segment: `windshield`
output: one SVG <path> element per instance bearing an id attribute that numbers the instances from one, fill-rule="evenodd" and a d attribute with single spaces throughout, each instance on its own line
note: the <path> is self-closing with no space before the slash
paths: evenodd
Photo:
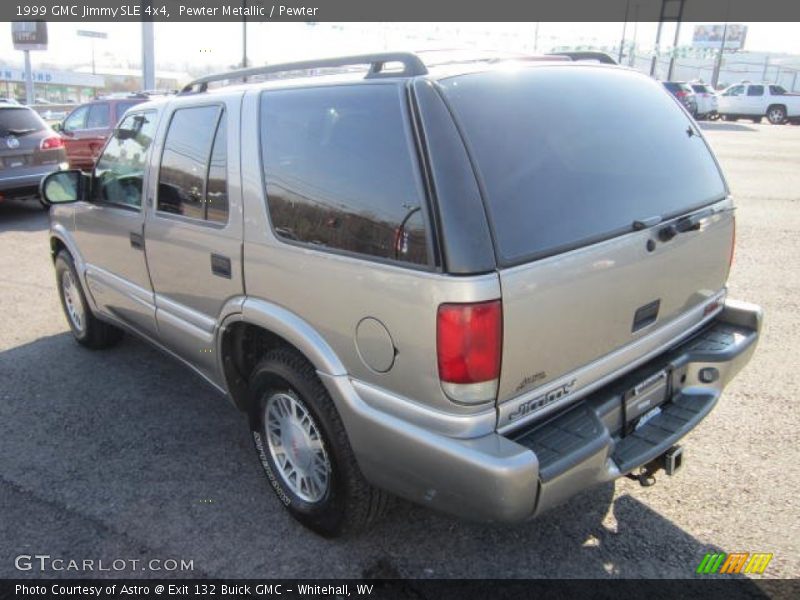
<path id="1" fill-rule="evenodd" d="M 0 136 L 14 135 L 19 136 L 43 130 L 46 126 L 43 120 L 32 110 L 22 107 L 16 108 L 4 107 L 0 109 Z"/>
<path id="2" fill-rule="evenodd" d="M 570 65 L 466 74 L 439 81 L 465 137 L 481 181 L 500 261 L 507 265 L 555 253 L 632 230 L 632 222 L 657 216 L 673 216 L 723 198 L 727 190 L 715 161 L 694 123 L 658 83 L 628 70 Z"/>

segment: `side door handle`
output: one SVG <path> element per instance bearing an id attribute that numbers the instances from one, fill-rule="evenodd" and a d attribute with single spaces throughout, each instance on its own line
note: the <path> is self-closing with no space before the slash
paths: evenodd
<path id="1" fill-rule="evenodd" d="M 144 250 L 144 239 L 141 233 L 131 232 L 130 235 L 130 245 L 135 249 L 140 250 Z"/>
<path id="2" fill-rule="evenodd" d="M 211 270 L 213 275 L 229 279 L 232 277 L 231 262 L 229 258 L 221 255 L 212 253 L 211 256 Z"/>

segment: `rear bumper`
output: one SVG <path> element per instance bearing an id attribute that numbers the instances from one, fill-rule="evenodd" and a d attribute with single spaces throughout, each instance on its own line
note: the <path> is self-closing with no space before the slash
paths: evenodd
<path id="1" fill-rule="evenodd" d="M 533 517 L 557 505 L 584 489 L 615 479 L 659 457 L 697 425 L 712 410 L 725 386 L 751 358 L 759 338 L 762 316 L 760 307 L 728 300 L 718 316 L 693 337 L 583 399 L 556 416 L 504 435 L 496 432 L 468 439 L 451 437 L 381 410 L 362 399 L 349 377 L 320 374 L 342 416 L 352 446 L 365 477 L 374 484 L 406 499 L 465 518 L 486 521 L 516 522 Z M 659 414 L 635 430 L 625 421 L 624 395 L 633 385 L 666 368 L 671 391 Z"/>
<path id="2" fill-rule="evenodd" d="M 43 177 L 50 173 L 60 169 L 59 164 L 50 164 L 18 169 L 10 169 L 7 171 L 0 172 L 0 192 L 7 196 L 20 195 L 31 195 L 38 194 L 39 185 Z"/>

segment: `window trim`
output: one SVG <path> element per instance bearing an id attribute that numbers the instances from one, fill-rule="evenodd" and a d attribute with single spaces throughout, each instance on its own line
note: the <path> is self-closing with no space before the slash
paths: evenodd
<path id="1" fill-rule="evenodd" d="M 94 200 L 95 173 L 97 166 L 97 160 L 91 172 L 91 195 L 89 203 L 103 207 L 121 208 L 131 212 L 133 211 L 141 213 L 144 209 L 146 190 L 146 175 L 149 171 L 151 154 L 151 150 L 156 141 L 156 135 L 158 131 L 158 122 L 156 122 L 153 139 L 147 150 L 144 162 L 144 170 L 142 192 L 142 199 L 138 206 L 110 201 Z M 102 157 L 115 134 L 121 124 L 121 121 L 113 129 L 111 135 L 109 135 L 98 157 L 98 161 Z M 149 109 L 131 112 L 127 116 L 134 116 L 138 114 L 144 115 L 150 113 L 154 114 L 158 120 L 159 111 L 155 109 L 151 108 Z"/>
<path id="2" fill-rule="evenodd" d="M 436 259 L 434 248 L 435 239 L 431 217 L 432 206 L 426 179 L 426 170 L 423 159 L 424 150 L 419 142 L 416 130 L 420 127 L 411 108 L 407 81 L 402 84 L 385 81 L 371 81 L 369 82 L 349 82 L 334 84 L 320 84 L 298 87 L 267 89 L 257 92 L 257 119 L 259 167 L 264 206 L 268 225 L 273 236 L 278 243 L 293 247 L 365 262 L 432 273 L 442 272 L 442 266 Z M 261 108 L 264 96 L 288 91 L 320 89 L 335 89 L 345 87 L 363 87 L 365 86 L 390 86 L 399 90 L 399 104 L 407 146 L 411 155 L 411 163 L 416 185 L 420 194 L 420 206 L 425 227 L 427 263 L 417 263 L 389 258 L 296 240 L 292 240 L 278 234 L 272 218 L 265 174 L 263 153 L 264 145 L 261 136 L 263 112 Z"/>
<path id="3" fill-rule="evenodd" d="M 154 217 L 217 229 L 225 229 L 230 223 L 230 209 L 225 223 L 210 221 L 205 217 L 201 219 L 159 210 L 159 195 L 160 179 L 163 157 L 167 144 L 167 138 L 175 115 L 179 110 L 209 107 L 217 107 L 216 121 L 206 161 L 205 176 L 203 180 L 202 196 L 204 203 L 204 215 L 207 215 L 207 206 L 205 205 L 206 191 L 208 183 L 208 173 L 210 166 L 210 160 L 221 117 L 226 114 L 226 102 L 203 102 L 202 103 L 174 106 L 170 114 L 164 134 L 157 165 L 153 211 Z M 228 179 L 228 160 L 226 147 L 226 187 Z"/>

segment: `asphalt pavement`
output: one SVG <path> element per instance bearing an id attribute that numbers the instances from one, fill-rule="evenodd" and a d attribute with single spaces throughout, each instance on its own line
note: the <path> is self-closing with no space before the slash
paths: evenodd
<path id="1" fill-rule="evenodd" d="M 57 296 L 47 242 L 47 214 L 34 204 L 0 202 L 0 577 L 78 576 L 289 577 L 691 577 L 706 551 L 774 553 L 766 577 L 800 577 L 798 516 L 800 399 L 800 127 L 738 122 L 702 125 L 727 174 L 738 205 L 736 254 L 729 296 L 762 304 L 767 314 L 762 340 L 752 361 L 732 384 L 713 413 L 684 441 L 685 467 L 674 478 L 659 475 L 655 487 L 644 488 L 627 479 L 589 491 L 538 520 L 515 526 L 480 525 L 463 522 L 399 501 L 374 529 L 352 540 L 324 540 L 307 531 L 289 517 L 268 486 L 251 444 L 245 419 L 219 395 L 188 370 L 130 335 L 111 351 L 91 352 L 72 341 Z M 94 571 L 17 570 L 14 562 L 19 555 L 47 555 L 54 559 L 94 561 Z M 192 570 L 166 571 L 173 561 L 191 561 Z M 110 571 L 97 571 L 100 560 Z"/>

